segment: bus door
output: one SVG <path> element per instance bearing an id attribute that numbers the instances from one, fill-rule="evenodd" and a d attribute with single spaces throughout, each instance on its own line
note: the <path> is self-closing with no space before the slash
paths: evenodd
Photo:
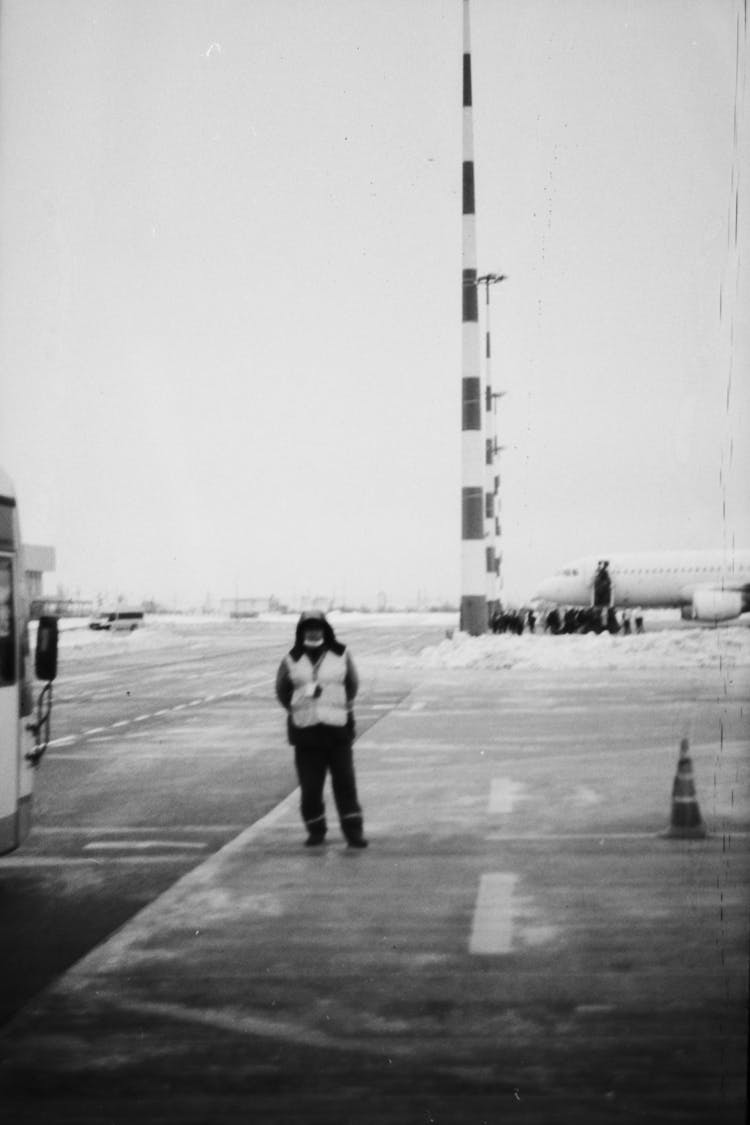
<path id="1" fill-rule="evenodd" d="M 0 853 L 18 846 L 19 836 L 18 808 L 21 795 L 21 772 L 22 767 L 20 716 L 19 652 L 16 621 L 15 574 L 16 557 L 2 554 L 0 558 Z"/>

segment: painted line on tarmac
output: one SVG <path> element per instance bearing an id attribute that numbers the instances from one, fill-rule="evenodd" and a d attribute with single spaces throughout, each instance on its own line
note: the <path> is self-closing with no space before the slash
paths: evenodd
<path id="1" fill-rule="evenodd" d="M 513 931 L 513 911 L 512 900 L 518 876 L 511 873 L 486 873 L 481 876 L 469 943 L 469 953 L 476 955 L 503 955 L 511 952 Z"/>
<path id="2" fill-rule="evenodd" d="M 149 748 L 141 749 L 136 746 L 123 744 L 117 750 L 129 759 L 136 759 L 140 762 L 155 761 L 166 761 L 170 759 L 185 759 L 189 757 L 199 757 L 204 759 L 209 756 L 212 761 L 223 759 L 238 759 L 247 758 L 248 752 L 247 748 L 239 747 L 232 749 L 213 749 L 206 751 L 205 747 L 163 746 L 157 750 Z M 102 755 L 94 750 L 80 750 L 73 752 L 55 753 L 52 760 L 59 763 L 68 762 L 102 761 Z M 89 745 L 97 745 L 101 743 L 114 741 L 110 738 L 90 740 Z"/>
<path id="3" fill-rule="evenodd" d="M 101 865 L 114 863 L 131 866 L 151 865 L 159 863 L 176 863 L 195 862 L 195 856 L 167 852 L 162 854 L 144 855 L 118 855 L 79 857 L 26 857 L 4 856 L 2 860 L 3 870 L 10 868 L 52 868 Z"/>
<path id="4" fill-rule="evenodd" d="M 547 740 L 535 738 L 532 742 L 525 744 L 517 737 L 504 739 L 500 738 L 492 742 L 473 740 L 465 743 L 463 735 L 455 739 L 415 735 L 412 739 L 397 741 L 380 741 L 370 738 L 360 740 L 361 749 L 378 750 L 455 750 L 457 746 L 473 751 L 506 753 L 510 751 L 523 752 L 528 756 L 523 761 L 541 760 L 560 757 L 549 753 L 548 747 L 539 745 L 544 755 L 536 754 L 537 745 L 545 741 L 550 741 L 560 745 L 566 742 L 578 745 L 588 740 L 584 737 L 573 735 L 560 737 L 556 736 Z M 601 753 L 601 736 L 590 736 L 591 745 L 590 749 L 580 751 L 580 756 L 590 757 L 592 753 Z M 612 752 L 623 753 L 623 745 L 611 746 Z M 653 752 L 664 747 L 637 748 L 637 749 Z M 398 717 L 409 717 L 412 713 L 401 710 Z M 565 758 L 569 759 L 571 755 L 566 753 Z"/>
<path id="5" fill-rule="evenodd" d="M 291 812 L 301 795 L 297 787 L 261 818 L 179 877 L 165 892 L 150 902 L 109 938 L 86 954 L 63 978 L 76 986 L 81 979 L 88 981 L 90 974 L 99 972 L 104 965 L 108 971 L 127 960 L 134 948 L 158 931 L 171 910 L 183 908 L 185 902 L 197 887 L 202 893 L 208 881 L 217 878 L 228 858 L 245 849 L 247 844 Z M 160 862 L 185 863 L 188 856 L 167 853 L 160 856 L 117 856 L 76 858 L 69 862 L 74 866 L 116 864 L 126 865 L 155 864 Z M 17 861 L 10 857 L 7 862 L 22 866 L 32 866 L 33 860 Z M 49 866 L 65 866 L 65 860 L 51 860 Z"/>
<path id="6" fill-rule="evenodd" d="M 513 833 L 495 832 L 485 835 L 485 840 L 495 842 L 538 841 L 593 841 L 626 840 L 652 840 L 662 838 L 667 826 L 662 829 L 647 832 L 595 833 Z M 711 832 L 699 842 L 713 839 L 717 841 L 729 837 L 742 839 L 750 837 L 750 831 L 729 829 Z M 680 837 L 673 837 L 674 842 L 680 842 Z M 687 842 L 696 843 L 695 839 Z"/>
<path id="7" fill-rule="evenodd" d="M 142 723 L 155 718 L 175 713 L 190 707 L 194 707 L 209 703 L 232 696 L 239 696 L 247 693 L 249 689 L 264 685 L 270 686 L 271 682 L 265 676 L 262 680 L 248 682 L 240 687 L 228 690 L 220 694 L 211 694 L 203 696 L 165 708 L 131 718 L 116 721 L 106 726 L 90 728 L 77 735 L 63 737 L 49 741 L 48 748 L 53 748 L 72 744 L 77 741 L 125 727 L 135 723 Z"/>
<path id="8" fill-rule="evenodd" d="M 612 743 L 603 748 L 601 736 L 595 735 L 589 736 L 592 746 L 574 753 L 568 752 L 562 745 L 566 742 L 579 745 L 588 739 L 574 734 L 569 736 L 551 736 L 547 739 L 535 737 L 533 741 L 525 745 L 516 738 L 489 743 L 474 741 L 461 749 L 482 754 L 495 753 L 501 756 L 499 764 L 503 767 L 529 766 L 550 762 L 590 760 L 593 753 L 600 757 L 604 751 L 610 757 L 623 754 L 656 756 L 679 751 L 673 740 L 655 745 L 628 746 L 621 743 Z M 429 738 L 398 741 L 378 741 L 366 736 L 356 742 L 358 749 L 369 751 L 425 753 L 453 751 L 462 743 Z M 692 744 L 690 748 L 693 754 L 715 753 L 737 753 L 748 749 L 748 742 L 740 740 L 724 741 L 721 746 L 715 742 Z M 557 743 L 561 748 L 559 753 L 550 752 L 547 747 L 538 746 L 543 740 Z M 512 750 L 514 757 L 504 757 Z"/>
<path id="9" fill-rule="evenodd" d="M 160 1021 L 167 1019 L 214 1028 L 248 1036 L 278 1040 L 303 1046 L 313 1046 L 343 1051 L 371 1054 L 381 1059 L 396 1056 L 409 1056 L 413 1049 L 408 1045 L 395 1043 L 391 1036 L 386 1043 L 358 1038 L 354 1035 L 334 1036 L 305 1024 L 264 1018 L 235 1010 L 202 1008 L 198 1009 L 175 1003 L 161 1003 L 149 1001 L 131 1001 L 113 994 L 108 997 L 108 1004 L 117 1009 L 142 1016 L 154 1016 Z"/>
<path id="10" fill-rule="evenodd" d="M 92 825 L 77 825 L 53 826 L 34 825 L 34 835 L 65 835 L 88 834 L 113 835 L 118 833 L 131 835 L 146 834 L 154 834 L 163 829 L 164 825 L 154 826 L 130 826 Z M 187 834 L 240 832 L 245 826 L 244 824 L 210 824 L 206 825 L 178 825 L 169 827 L 170 833 L 178 833 L 183 832 Z"/>
<path id="11" fill-rule="evenodd" d="M 462 744 L 459 740 L 451 741 L 443 741 L 422 739 L 418 741 L 390 742 L 381 742 L 363 738 L 357 741 L 357 746 L 363 750 L 391 752 L 389 751 L 404 752 L 402 751 L 418 753 L 453 752 Z M 469 749 L 483 753 L 492 750 L 497 750 L 496 746 L 488 744 L 472 743 Z"/>
<path id="12" fill-rule="evenodd" d="M 92 841 L 84 845 L 81 851 L 120 851 L 124 850 L 143 851 L 154 849 L 204 850 L 209 846 L 204 842 L 151 839 L 152 840 L 110 840 Z"/>

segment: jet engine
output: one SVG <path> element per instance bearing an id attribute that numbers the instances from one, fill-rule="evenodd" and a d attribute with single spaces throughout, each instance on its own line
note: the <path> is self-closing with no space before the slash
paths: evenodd
<path id="1" fill-rule="evenodd" d="M 744 600 L 741 591 L 730 591 L 718 589 L 695 590 L 691 604 L 682 608 L 683 619 L 705 621 L 713 621 L 728 620 L 738 616 L 744 611 Z"/>

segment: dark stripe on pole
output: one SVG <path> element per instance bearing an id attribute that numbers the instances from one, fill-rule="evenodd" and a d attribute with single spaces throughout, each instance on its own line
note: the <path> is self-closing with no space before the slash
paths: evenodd
<path id="1" fill-rule="evenodd" d="M 472 89 L 471 66 L 471 57 L 469 53 L 463 54 L 463 104 L 464 108 L 472 106 Z"/>
<path id="2" fill-rule="evenodd" d="M 474 161 L 463 161 L 463 215 L 475 215 L 475 209 Z"/>
<path id="3" fill-rule="evenodd" d="M 484 536 L 483 491 L 482 487 L 463 487 L 462 492 L 462 540 L 482 540 Z"/>
<path id="4" fill-rule="evenodd" d="M 478 321 L 478 302 L 476 282 L 477 273 L 477 269 L 464 269 L 462 272 L 462 319 L 463 323 Z"/>
<path id="5" fill-rule="evenodd" d="M 482 427 L 481 416 L 481 392 L 480 377 L 467 376 L 462 379 L 462 431 L 480 431 Z"/>

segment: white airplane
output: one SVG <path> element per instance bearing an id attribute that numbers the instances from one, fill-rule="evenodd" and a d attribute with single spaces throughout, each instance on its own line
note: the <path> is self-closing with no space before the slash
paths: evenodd
<path id="1" fill-rule="evenodd" d="M 535 599 L 567 606 L 611 605 L 616 608 L 679 608 L 686 620 L 713 621 L 728 620 L 750 610 L 750 550 L 720 551 L 716 550 L 602 554 L 580 558 L 567 564 L 553 576 L 543 581 L 535 593 Z M 606 566 L 602 580 L 602 566 L 605 562 Z M 600 587 L 595 598 L 595 584 Z M 607 590 L 606 576 L 611 581 Z"/>

